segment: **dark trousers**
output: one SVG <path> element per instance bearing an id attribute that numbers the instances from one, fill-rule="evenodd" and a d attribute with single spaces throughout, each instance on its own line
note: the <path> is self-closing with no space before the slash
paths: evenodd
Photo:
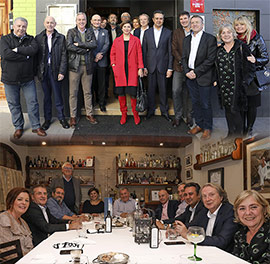
<path id="1" fill-rule="evenodd" d="M 167 92 L 166 90 L 167 82 L 166 73 L 164 74 L 159 73 L 156 69 L 153 73 L 149 73 L 148 76 L 148 90 L 147 94 L 148 98 L 148 115 L 150 115 L 154 114 L 155 110 L 155 99 L 156 89 L 158 86 L 159 93 L 160 109 L 162 114 L 168 114 Z"/>
<path id="2" fill-rule="evenodd" d="M 65 118 L 64 113 L 64 109 L 62 96 L 61 89 L 61 82 L 57 81 L 54 80 L 51 67 L 49 66 L 48 66 L 44 77 L 42 82 L 41 82 L 44 94 L 43 106 L 44 108 L 44 114 L 45 120 L 51 120 L 52 116 L 52 93 L 53 91 L 55 101 L 55 105 L 57 112 L 57 116 L 59 120 L 61 120 Z"/>
<path id="3" fill-rule="evenodd" d="M 240 112 L 232 110 L 231 107 L 229 107 L 225 106 L 225 114 L 228 127 L 228 135 L 230 135 L 241 136 L 243 132 L 243 120 Z"/>
<path id="4" fill-rule="evenodd" d="M 95 94 L 96 102 L 101 106 L 105 106 L 105 88 L 106 82 L 105 84 L 106 71 L 106 67 L 99 67 L 97 64 L 94 68 L 93 77 L 92 90 L 92 94 Z"/>
<path id="5" fill-rule="evenodd" d="M 212 86 L 199 86 L 195 78 L 195 80 L 191 80 L 187 78 L 186 80 L 186 84 L 189 90 L 192 102 L 192 105 L 195 121 L 198 126 L 203 129 L 208 129 L 212 130 L 212 115 L 211 98 L 211 94 Z"/>

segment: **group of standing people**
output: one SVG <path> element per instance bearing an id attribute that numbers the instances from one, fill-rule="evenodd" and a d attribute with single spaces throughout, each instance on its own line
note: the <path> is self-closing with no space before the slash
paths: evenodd
<path id="1" fill-rule="evenodd" d="M 156 107 L 155 96 L 158 88 L 161 114 L 168 121 L 172 121 L 168 113 L 167 88 L 167 80 L 173 75 L 172 90 L 175 117 L 172 124 L 175 127 L 179 126 L 182 119 L 190 126 L 188 133 L 192 135 L 202 132 L 202 139 L 210 139 L 213 123 L 211 101 L 212 84 L 217 84 L 220 104 L 224 109 L 228 127 L 228 136 L 241 136 L 247 132 L 251 136 L 256 116 L 256 109 L 261 103 L 261 95 L 256 82 L 255 71 L 260 70 L 268 63 L 269 59 L 264 39 L 253 29 L 249 20 L 244 16 L 237 18 L 232 25 L 222 25 L 219 30 L 218 37 L 221 43 L 217 44 L 216 38 L 203 30 L 204 22 L 200 15 L 191 15 L 185 11 L 178 16 L 181 27 L 172 32 L 163 26 L 165 15 L 160 9 L 153 13 L 153 27 L 149 27 L 150 18 L 146 13 L 132 19 L 134 28 L 132 27 L 130 14 L 126 12 L 121 15 L 121 24 L 117 25 L 117 16 L 111 13 L 107 20 L 96 14 L 91 17 L 91 27 L 87 28 L 87 16 L 83 13 L 76 14 L 76 27 L 68 30 L 66 38 L 55 29 L 56 22 L 53 17 L 46 17 L 44 24 L 45 29 L 34 38 L 26 33 L 27 21 L 23 18 L 15 18 L 13 32 L 1 38 L 2 77 L 15 131 L 14 138 L 18 139 L 22 136 L 24 123 L 20 102 L 20 90 L 24 91 L 32 131 L 40 136 L 46 136 L 46 130 L 50 127 L 52 116 L 52 93 L 54 94 L 57 116 L 63 128 L 77 127 L 77 110 L 78 90 L 81 82 L 87 119 L 93 125 L 98 123 L 93 114 L 93 94 L 102 112 L 106 112 L 106 97 L 108 93 L 109 74 L 108 67 L 110 63 L 114 77 L 113 93 L 118 97 L 122 116 L 119 124 L 124 125 L 127 120 L 127 109 L 126 94 L 130 95 L 135 125 L 139 124 L 141 120 L 136 110 L 138 77 L 143 78 L 147 87 L 148 105 L 146 120 L 154 116 Z M 69 79 L 69 94 L 70 122 L 65 121 L 61 82 L 68 73 Z M 38 76 L 44 92 L 44 124 L 40 125 L 38 104 L 34 79 L 34 75 Z"/>

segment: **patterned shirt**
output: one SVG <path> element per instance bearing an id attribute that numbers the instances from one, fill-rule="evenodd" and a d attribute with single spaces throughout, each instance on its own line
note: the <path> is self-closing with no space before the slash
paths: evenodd
<path id="1" fill-rule="evenodd" d="M 234 247 L 233 254 L 238 257 L 247 261 L 253 264 L 270 264 L 270 222 L 264 223 L 255 235 L 254 235 L 249 244 L 246 241 L 246 235 L 248 231 L 247 227 L 243 226 L 235 233 L 234 242 Z"/>
<path id="2" fill-rule="evenodd" d="M 234 81 L 235 77 L 234 62 L 235 50 L 234 46 L 229 52 L 226 51 L 224 47 L 219 50 L 219 51 L 217 55 L 217 61 L 219 69 L 220 75 L 220 87 L 222 96 L 224 103 L 225 106 L 231 106 L 233 99 L 234 92 L 235 88 L 235 84 Z"/>

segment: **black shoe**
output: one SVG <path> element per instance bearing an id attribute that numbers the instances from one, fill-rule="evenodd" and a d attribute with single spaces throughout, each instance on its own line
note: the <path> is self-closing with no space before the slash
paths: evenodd
<path id="1" fill-rule="evenodd" d="M 44 130 L 46 130 L 50 127 L 51 121 L 50 120 L 44 120 L 46 121 L 42 124 L 41 128 Z"/>
<path id="2" fill-rule="evenodd" d="M 102 112 L 106 112 L 106 106 L 104 105 L 100 105 L 100 111 Z"/>
<path id="3" fill-rule="evenodd" d="M 163 116 L 167 121 L 172 122 L 172 120 L 169 116 L 168 114 L 162 114 L 162 118 Z"/>
<path id="4" fill-rule="evenodd" d="M 63 120 L 59 120 L 60 123 L 64 129 L 66 129 L 70 128 L 69 124 L 68 123 L 65 119 L 61 119 Z"/>
<path id="5" fill-rule="evenodd" d="M 174 119 L 174 120 L 172 124 L 173 127 L 178 127 L 180 124 L 180 120 L 178 119 Z"/>
<path id="6" fill-rule="evenodd" d="M 152 116 L 154 116 L 153 112 L 151 115 L 149 112 L 145 118 L 145 120 L 149 120 Z"/>

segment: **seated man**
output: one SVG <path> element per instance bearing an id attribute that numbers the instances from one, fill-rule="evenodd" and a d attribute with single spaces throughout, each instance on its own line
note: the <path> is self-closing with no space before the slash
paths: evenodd
<path id="1" fill-rule="evenodd" d="M 43 185 L 38 185 L 33 187 L 32 192 L 32 201 L 27 211 L 22 217 L 27 223 L 32 233 L 33 239 L 33 245 L 35 246 L 44 240 L 51 234 L 57 231 L 62 231 L 74 229 L 80 229 L 82 226 L 81 221 L 73 221 L 68 224 L 68 220 L 60 220 L 56 219 L 52 214 L 51 216 L 50 210 L 46 207 L 47 199 L 47 188 Z"/>
<path id="2" fill-rule="evenodd" d="M 202 202 L 200 200 L 200 186 L 199 184 L 194 182 L 190 182 L 185 185 L 184 190 L 184 194 L 185 200 L 188 206 L 186 208 L 183 214 L 172 219 L 164 220 L 164 223 L 167 224 L 173 223 L 176 220 L 180 221 L 186 225 L 187 225 L 196 218 L 199 213 L 204 206 Z M 164 226 L 159 226 L 160 229 Z"/>
<path id="3" fill-rule="evenodd" d="M 116 200 L 115 201 L 113 207 L 113 215 L 115 216 L 119 216 L 125 218 L 129 213 L 133 213 L 135 210 L 136 209 L 135 206 L 136 201 L 134 199 L 130 198 L 130 194 L 127 188 L 121 188 L 119 192 L 120 198 Z"/>
<path id="4" fill-rule="evenodd" d="M 46 204 L 50 211 L 50 212 L 55 218 L 65 220 L 74 220 L 79 218 L 83 221 L 87 221 L 88 219 L 89 218 L 85 215 L 77 215 L 70 210 L 67 206 L 63 200 L 64 200 L 64 198 L 65 192 L 63 188 L 59 186 L 57 186 L 52 192 L 52 197 L 49 198 Z"/>
<path id="5" fill-rule="evenodd" d="M 179 197 L 179 203 L 178 208 L 176 212 L 176 217 L 182 214 L 185 210 L 188 204 L 186 203 L 184 195 L 184 191 L 185 183 L 181 182 L 183 183 L 178 184 L 177 188 L 177 192 Z"/>
<path id="6" fill-rule="evenodd" d="M 177 221 L 176 230 L 180 233 L 182 237 L 187 238 L 187 228 L 189 226 L 202 226 L 205 230 L 206 236 L 204 241 L 199 245 L 215 246 L 227 251 L 231 251 L 233 243 L 233 238 L 235 233 L 237 229 L 237 225 L 234 221 L 234 212 L 233 207 L 228 201 L 227 197 L 227 193 L 219 186 L 211 183 L 208 183 L 203 186 L 201 193 L 202 200 L 205 207 L 199 213 L 193 221 L 186 226 L 183 222 Z"/>
<path id="7" fill-rule="evenodd" d="M 160 203 L 157 208 L 155 212 L 156 220 L 162 220 L 160 221 L 163 225 L 163 221 L 166 220 L 173 220 L 175 217 L 179 202 L 175 200 L 169 200 L 169 195 L 167 191 L 163 189 L 164 190 L 160 190 L 158 194 Z M 157 221 L 158 224 L 159 221 Z"/>

